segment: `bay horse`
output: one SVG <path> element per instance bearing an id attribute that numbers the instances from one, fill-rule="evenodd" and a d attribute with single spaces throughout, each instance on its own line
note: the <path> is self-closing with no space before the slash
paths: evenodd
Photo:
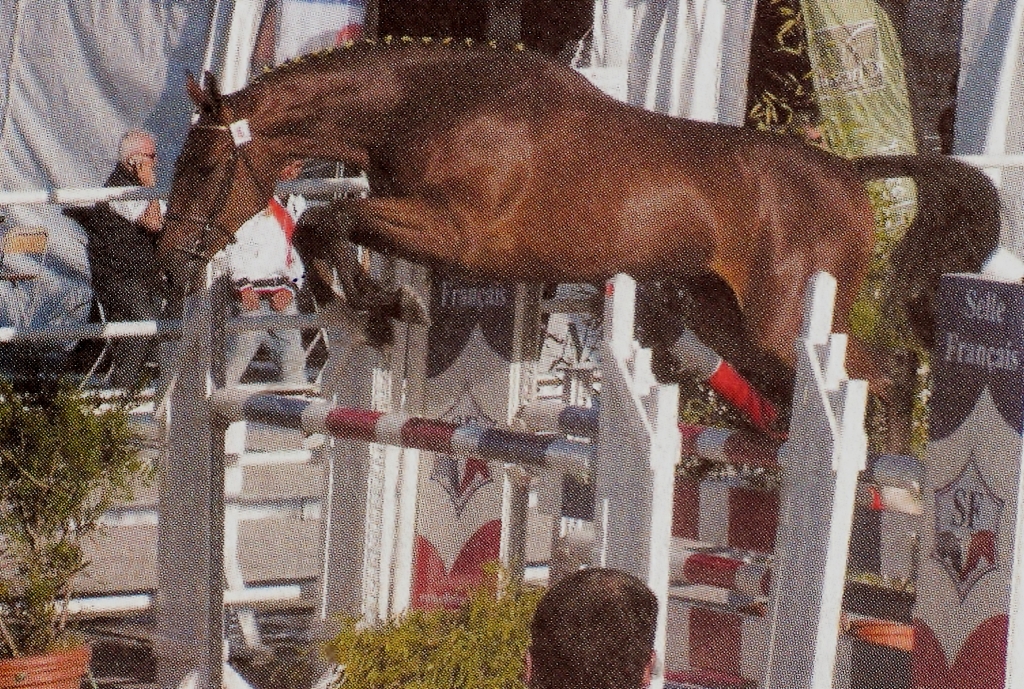
<path id="1" fill-rule="evenodd" d="M 667 293 L 690 292 L 694 331 L 743 373 L 784 404 L 791 393 L 794 342 L 802 322 L 803 292 L 810 276 L 823 269 L 837 278 L 836 330 L 844 331 L 866 275 L 874 241 L 875 217 L 863 182 L 886 177 L 912 177 L 918 188 L 917 216 L 895 249 L 883 292 L 890 311 L 905 312 L 915 338 L 928 347 L 932 342 L 932 301 L 940 274 L 977 270 L 997 246 L 1000 224 L 997 192 L 983 172 L 942 156 L 891 156 L 846 160 L 790 137 L 661 115 L 614 101 L 573 70 L 531 53 L 431 46 L 361 44 L 301 58 L 264 74 L 236 93 L 222 96 L 210 74 L 202 88 L 190 76 L 187 90 L 199 113 L 176 163 L 158 257 L 175 283 L 189 279 L 271 195 L 276 170 L 292 157 L 338 160 L 367 172 L 371 196 L 332 203 L 303 223 L 295 244 L 308 253 L 312 282 L 326 295 L 332 262 L 356 270 L 346 256 L 346 239 L 420 263 L 502 281 L 600 282 L 622 271 Z M 895 379 L 883 358 L 852 336 L 848 356 L 849 374 L 868 379 L 877 394 L 891 394 Z M 356 305 L 396 310 L 394 296 L 364 282 Z M 647 323 L 648 345 L 661 346 L 657 318 Z"/>

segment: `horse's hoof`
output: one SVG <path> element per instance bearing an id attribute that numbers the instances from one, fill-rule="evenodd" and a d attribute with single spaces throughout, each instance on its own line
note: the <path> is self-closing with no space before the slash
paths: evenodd
<path id="1" fill-rule="evenodd" d="M 403 284 L 399 289 L 400 310 L 398 320 L 409 324 L 430 325 L 430 319 L 427 308 L 420 296 L 411 288 Z"/>

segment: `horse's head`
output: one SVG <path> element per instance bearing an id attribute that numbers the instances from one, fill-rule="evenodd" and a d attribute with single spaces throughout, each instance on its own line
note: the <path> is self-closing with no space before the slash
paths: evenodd
<path id="1" fill-rule="evenodd" d="M 186 289 L 194 283 L 211 257 L 233 240 L 234 233 L 245 221 L 265 206 L 273 192 L 276 175 L 267 173 L 269 160 L 267 142 L 262 142 L 249 119 L 222 98 L 213 75 L 206 73 L 205 89 L 189 74 L 187 81 L 187 92 L 197 109 L 197 117 L 189 131 L 175 166 L 163 229 L 157 250 L 157 258 L 175 288 Z"/>

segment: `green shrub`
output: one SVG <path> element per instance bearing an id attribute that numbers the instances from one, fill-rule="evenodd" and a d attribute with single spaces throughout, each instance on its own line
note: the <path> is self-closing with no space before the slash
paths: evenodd
<path id="1" fill-rule="evenodd" d="M 101 408 L 68 383 L 59 383 L 30 392 L 17 392 L 8 381 L 0 380 L 0 657 L 41 654 L 77 642 L 68 632 L 65 605 L 72 596 L 72 579 L 89 566 L 82 553 L 82 542 L 100 529 L 100 516 L 115 502 L 130 499 L 137 480 L 148 480 L 152 472 L 139 457 L 128 425 L 126 399 Z"/>
<path id="2" fill-rule="evenodd" d="M 542 590 L 508 582 L 497 596 L 493 585 L 477 588 L 459 610 L 410 611 L 397 619 L 362 629 L 355 619 L 344 619 L 341 632 L 324 646 L 325 656 L 345 669 L 335 686 L 349 689 L 523 689 L 524 655 L 529 643 L 529 624 Z"/>

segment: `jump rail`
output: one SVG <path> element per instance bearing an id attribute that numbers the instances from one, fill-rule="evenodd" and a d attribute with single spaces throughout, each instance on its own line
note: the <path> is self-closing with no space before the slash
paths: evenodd
<path id="1" fill-rule="evenodd" d="M 979 168 L 1001 168 L 1024 167 L 1024 155 L 1018 154 L 982 154 L 978 155 L 953 155 L 952 157 Z"/>
<path id="2" fill-rule="evenodd" d="M 721 465 L 743 466 L 777 470 L 781 468 L 777 457 L 783 442 L 754 432 L 679 423 L 683 455 L 695 455 Z M 557 400 L 547 400 L 526 405 L 518 416 L 528 430 L 535 432 L 559 432 L 567 435 L 591 438 L 596 436 L 599 407 L 578 407 L 565 404 Z M 895 488 L 917 495 L 920 491 L 923 468 L 920 462 L 912 457 L 896 455 L 869 455 L 867 470 L 862 477 L 862 484 L 873 484 L 885 488 Z M 871 501 L 873 508 L 907 511 L 906 500 L 898 500 L 890 504 L 889 496 L 865 487 L 857 494 Z M 916 513 L 921 509 L 919 505 L 912 505 L 911 513 Z"/>
<path id="3" fill-rule="evenodd" d="M 684 539 L 673 537 L 671 544 L 671 567 L 670 582 L 675 585 L 682 584 L 706 585 L 728 590 L 752 598 L 763 598 L 771 594 L 772 569 L 769 564 L 754 562 L 716 552 L 687 547 Z"/>
<path id="4" fill-rule="evenodd" d="M 255 421 L 303 431 L 308 434 L 321 433 L 339 438 L 392 445 L 460 456 L 473 456 L 488 461 L 499 461 L 554 468 L 568 472 L 581 479 L 587 477 L 593 462 L 594 449 L 586 444 L 562 439 L 469 424 L 462 425 L 395 412 L 390 413 L 334 406 L 325 400 L 296 398 L 256 393 L 236 388 L 225 388 L 214 392 L 211 401 L 214 410 L 226 421 Z"/>

